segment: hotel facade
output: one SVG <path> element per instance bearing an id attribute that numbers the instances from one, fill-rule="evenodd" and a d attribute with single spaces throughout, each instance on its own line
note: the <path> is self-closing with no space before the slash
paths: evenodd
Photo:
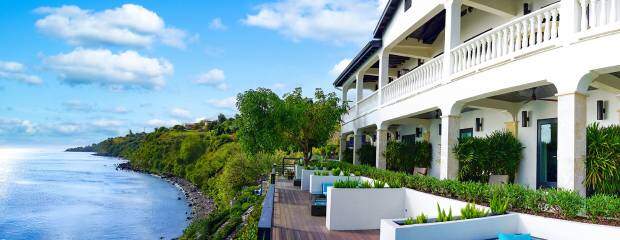
<path id="1" fill-rule="evenodd" d="M 603 126 L 620 123 L 620 0 L 389 0 L 370 40 L 335 81 L 333 85 L 342 90 L 342 97 L 349 105 L 348 113 L 342 116 L 341 139 L 341 158 L 347 146 L 353 148 L 353 162 L 359 164 L 358 150 L 364 143 L 376 146 L 376 168 L 386 168 L 384 153 L 389 140 L 427 140 L 433 145 L 432 164 L 428 174 L 441 179 L 456 179 L 459 163 L 452 150 L 462 136 L 484 136 L 494 131 L 505 130 L 512 132 L 524 146 L 523 156 L 514 182 L 533 188 L 557 187 L 576 191 L 585 196 L 584 186 L 586 147 L 586 128 L 589 124 L 598 123 Z"/>

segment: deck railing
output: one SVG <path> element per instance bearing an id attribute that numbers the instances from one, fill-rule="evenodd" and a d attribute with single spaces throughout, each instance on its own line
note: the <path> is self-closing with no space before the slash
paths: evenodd
<path id="1" fill-rule="evenodd" d="M 584 31 L 613 24 L 618 22 L 619 18 L 618 8 L 620 3 L 620 0 L 581 0 L 577 2 L 580 9 L 579 15 L 580 19 L 580 23 L 579 30 Z"/>
<path id="2" fill-rule="evenodd" d="M 357 113 L 359 114 L 363 114 L 368 112 L 378 107 L 379 103 L 378 95 L 378 91 L 375 91 L 367 97 L 360 101 L 357 105 L 358 110 Z"/>
<path id="3" fill-rule="evenodd" d="M 460 45 L 451 51 L 452 73 L 458 73 L 475 69 L 482 64 L 511 55 L 522 53 L 546 42 L 554 40 L 559 37 L 559 13 L 560 3 L 556 3 L 513 20 Z"/>
<path id="4" fill-rule="evenodd" d="M 357 106 L 353 105 L 355 106 L 351 106 L 348 111 L 344 114 L 342 116 L 342 121 L 346 123 L 352 121 L 357 115 Z"/>
<path id="5" fill-rule="evenodd" d="M 442 78 L 443 66 L 443 57 L 436 57 L 404 75 L 382 88 L 382 98 L 381 103 L 383 104 L 395 101 L 407 96 L 415 94 L 427 89 L 440 83 Z"/>

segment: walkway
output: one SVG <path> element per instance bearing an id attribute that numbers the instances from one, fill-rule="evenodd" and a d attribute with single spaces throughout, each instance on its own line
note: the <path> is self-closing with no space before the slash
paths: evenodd
<path id="1" fill-rule="evenodd" d="M 328 231 L 325 225 L 325 217 L 315 217 L 310 215 L 309 199 L 310 197 L 308 192 L 301 191 L 299 187 L 294 187 L 291 180 L 279 180 L 276 185 L 274 217 L 274 225 L 272 235 L 274 239 L 354 239 L 366 239 L 371 240 L 379 239 L 379 230 L 349 231 Z"/>

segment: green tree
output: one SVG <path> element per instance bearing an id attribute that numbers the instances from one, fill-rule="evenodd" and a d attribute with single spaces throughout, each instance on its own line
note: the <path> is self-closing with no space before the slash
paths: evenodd
<path id="1" fill-rule="evenodd" d="M 301 151 L 304 155 L 305 164 L 312 158 L 312 148 L 324 146 L 330 138 L 332 133 L 337 130 L 340 120 L 340 116 L 346 111 L 346 107 L 339 104 L 339 100 L 335 93 L 326 94 L 320 89 L 316 89 L 314 98 L 304 97 L 301 88 L 297 88 L 292 92 L 284 95 L 283 100 L 270 90 L 266 89 L 250 90 L 238 96 L 238 106 L 240 113 L 238 120 L 239 138 L 245 149 L 255 153 L 262 151 L 272 152 L 278 149 Z"/>

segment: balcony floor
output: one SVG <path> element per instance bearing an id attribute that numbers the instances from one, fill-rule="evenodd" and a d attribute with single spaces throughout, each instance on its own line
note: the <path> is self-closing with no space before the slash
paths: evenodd
<path id="1" fill-rule="evenodd" d="M 289 180 L 280 180 L 276 183 L 274 218 L 274 226 L 272 234 L 273 239 L 379 239 L 379 230 L 347 231 L 328 231 L 325 225 L 325 217 L 315 217 L 310 215 L 309 198 L 309 193 L 305 191 L 301 191 L 299 187 L 293 186 L 293 182 Z"/>

